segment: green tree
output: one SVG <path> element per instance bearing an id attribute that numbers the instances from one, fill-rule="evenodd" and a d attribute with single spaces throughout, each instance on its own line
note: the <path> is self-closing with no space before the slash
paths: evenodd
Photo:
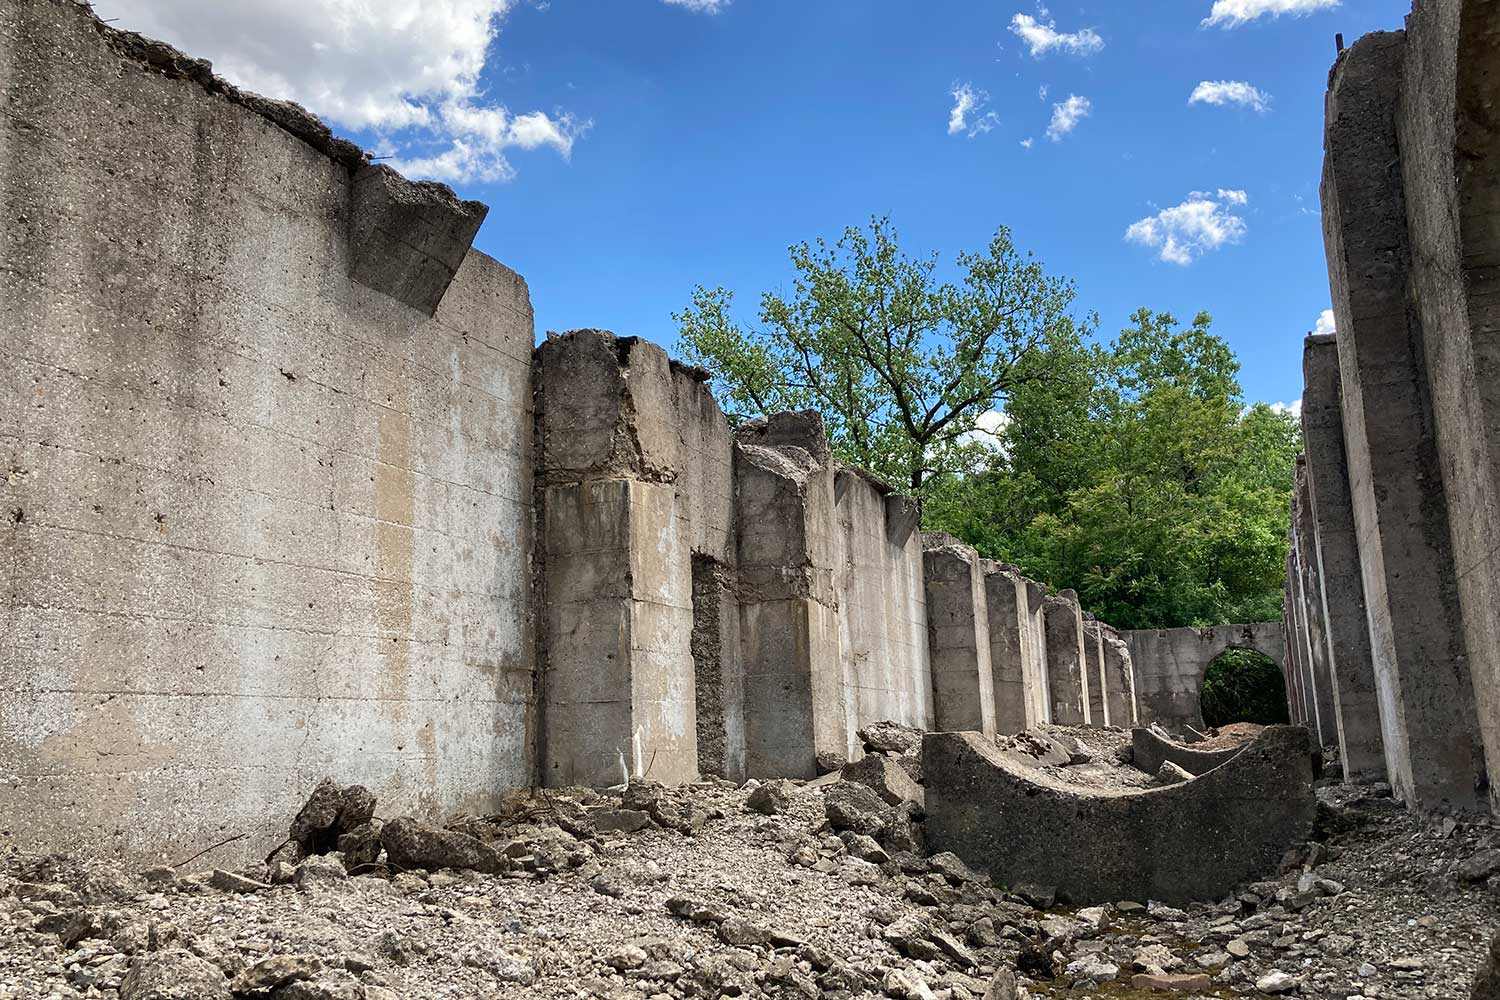
<path id="1" fill-rule="evenodd" d="M 1045 384 L 1021 386 L 1010 397 L 1004 443 L 988 471 L 964 477 L 933 493 L 926 506 L 927 521 L 1055 586 L 1075 588 L 1090 610 L 1126 629 L 1274 619 L 1279 616 L 1293 471 L 1301 436 L 1295 420 L 1262 404 L 1244 406 L 1233 352 L 1212 330 L 1206 313 L 1183 328 L 1172 315 L 1142 309 L 1108 349 L 1074 351 L 1066 370 Z"/>
<path id="2" fill-rule="evenodd" d="M 1092 326 L 1077 324 L 1070 312 L 1075 292 L 1071 281 L 1048 275 L 1034 258 L 1015 249 L 1008 230 L 1000 228 L 983 252 L 958 254 L 959 282 L 939 281 L 937 255 L 914 259 L 899 248 L 897 232 L 886 218 L 874 218 L 868 228 L 851 227 L 831 246 L 822 240 L 789 247 L 795 275 L 790 295 L 767 291 L 760 299 L 759 326 L 744 326 L 732 319 L 732 292 L 698 286 L 689 307 L 673 316 L 680 330 L 679 354 L 713 372 L 719 397 L 736 417 L 813 407 L 823 413 L 836 454 L 920 495 L 972 466 L 982 448 L 973 442 L 979 418 L 1026 385 L 1044 385 L 1056 377 L 1054 358 L 1075 351 Z"/>
<path id="3" fill-rule="evenodd" d="M 1219 655 L 1208 667 L 1200 696 L 1201 711 L 1206 725 L 1215 728 L 1235 722 L 1246 722 L 1264 725 L 1284 724 L 1290 721 L 1284 681 L 1280 668 L 1268 657 L 1253 650 L 1232 648 Z"/>

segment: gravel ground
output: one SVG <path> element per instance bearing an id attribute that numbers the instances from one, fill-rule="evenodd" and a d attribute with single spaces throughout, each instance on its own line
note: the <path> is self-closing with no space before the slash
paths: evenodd
<path id="1" fill-rule="evenodd" d="M 763 791 L 710 784 L 650 793 L 652 819 L 636 832 L 596 832 L 645 819 L 617 797 L 578 792 L 492 820 L 469 823 L 505 862 L 496 874 L 359 867 L 348 877 L 339 853 L 237 872 L 126 871 L 109 862 L 53 857 L 0 857 L 0 998 L 98 997 L 146 1000 L 474 998 L 895 997 L 947 1000 L 1011 996 L 1007 974 L 1020 967 L 1018 995 L 1054 997 L 1192 997 L 1465 998 L 1500 914 L 1500 831 L 1491 825 L 1425 821 L 1401 811 L 1383 788 L 1320 790 L 1322 839 L 1304 846 L 1277 880 L 1248 886 L 1238 897 L 1178 910 L 1137 900 L 1080 909 L 996 888 L 948 854 L 926 859 L 847 830 L 834 836 L 824 816 L 858 826 L 861 817 L 826 808 L 850 784 L 776 783 Z M 1115 754 L 1121 735 L 1052 731 L 1087 741 L 1088 762 L 1066 767 L 1090 781 L 1128 779 Z M 1142 974 L 1179 987 L 1152 992 Z"/>

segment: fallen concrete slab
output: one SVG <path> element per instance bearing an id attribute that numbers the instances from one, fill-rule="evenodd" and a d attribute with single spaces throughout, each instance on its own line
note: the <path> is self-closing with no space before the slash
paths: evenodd
<path id="1" fill-rule="evenodd" d="M 1303 727 L 1272 726 L 1221 767 L 1171 787 L 1125 792 L 1073 787 L 1012 759 L 979 733 L 931 733 L 923 743 L 930 850 L 953 852 L 972 866 L 987 869 L 998 884 L 1035 883 L 1053 885 L 1072 902 L 1082 904 L 1131 899 L 1153 899 L 1172 902 L 1219 898 L 1240 883 L 1271 873 L 1289 845 L 1310 835 L 1316 810 L 1309 734 Z"/>
<path id="2" fill-rule="evenodd" d="M 1193 775 L 1201 775 L 1225 763 L 1240 753 L 1249 743 L 1216 750 L 1200 750 L 1176 742 L 1145 727 L 1137 727 L 1132 729 L 1132 762 L 1137 768 L 1150 774 L 1157 774 L 1163 763 L 1170 761 Z"/>

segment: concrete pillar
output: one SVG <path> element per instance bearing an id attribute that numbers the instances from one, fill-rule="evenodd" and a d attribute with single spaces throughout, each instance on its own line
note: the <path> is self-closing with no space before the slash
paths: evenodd
<path id="1" fill-rule="evenodd" d="M 1038 712 L 1037 692 L 1044 681 L 1038 669 L 1039 658 L 1033 647 L 1036 641 L 1028 604 L 1027 583 L 1014 568 L 986 560 L 983 564 L 997 733 L 1008 735 L 1025 731 L 1043 721 Z"/>
<path id="2" fill-rule="evenodd" d="M 607 785 L 621 781 L 621 757 L 659 781 L 674 783 L 697 779 L 691 548 L 671 479 L 678 459 L 669 362 L 660 347 L 598 331 L 574 331 L 544 343 L 536 353 L 538 452 L 537 489 L 541 527 L 538 557 L 543 613 L 542 781 L 549 785 Z"/>
<path id="3" fill-rule="evenodd" d="M 1407 222 L 1412 249 L 1410 301 L 1420 315 L 1437 444 L 1458 573 L 1457 585 L 1464 627 L 1464 647 L 1491 776 L 1500 775 L 1500 544 L 1500 365 L 1500 72 L 1500 5 L 1494 0 L 1416 0 L 1408 20 L 1404 73 L 1397 118 Z M 1490 782 L 1491 809 L 1500 813 L 1500 786 Z"/>
<path id="4" fill-rule="evenodd" d="M 1322 204 L 1342 381 L 1346 449 L 1388 774 L 1399 796 L 1415 808 L 1477 810 L 1485 777 L 1472 685 L 1466 659 L 1447 504 L 1434 437 L 1420 315 L 1408 306 L 1410 253 L 1404 214 L 1394 114 L 1402 79 L 1404 35 L 1378 32 L 1360 39 L 1338 59 L 1329 88 Z"/>
<path id="5" fill-rule="evenodd" d="M 808 412 L 778 415 L 746 424 L 735 433 L 735 488 L 744 703 L 745 767 L 749 776 L 810 778 L 839 766 L 847 751 L 847 722 L 833 574 L 835 468 L 819 414 Z"/>
<path id="6" fill-rule="evenodd" d="M 929 628 L 929 650 L 932 670 L 935 722 L 938 731 L 980 731 L 993 736 L 996 731 L 996 711 L 983 563 L 975 550 L 942 533 L 923 532 L 924 572 Z"/>
<path id="7" fill-rule="evenodd" d="M 1324 617 L 1332 680 L 1336 728 L 1346 780 L 1352 783 L 1384 779 L 1385 763 L 1360 562 L 1349 489 L 1341 408 L 1341 395 L 1337 348 L 1332 335 L 1317 335 L 1306 338 L 1303 357 L 1304 389 L 1301 416 L 1321 591 L 1318 596 Z"/>
<path id="8" fill-rule="evenodd" d="M 1303 456 L 1298 456 L 1296 469 L 1292 527 L 1300 565 L 1299 594 L 1304 616 L 1310 674 L 1314 731 L 1320 746 L 1332 745 L 1337 739 L 1331 665 L 1329 659 L 1326 625 L 1323 612 L 1321 577 L 1318 568 L 1315 527 L 1310 488 Z"/>
<path id="9" fill-rule="evenodd" d="M 1031 707 L 1030 714 L 1040 724 L 1052 723 L 1052 704 L 1048 663 L 1044 608 L 1047 596 L 1046 589 L 1036 581 L 1023 577 L 1026 599 L 1030 640 L 1028 656 L 1036 683 L 1028 686 L 1028 694 Z"/>
<path id="10" fill-rule="evenodd" d="M 1293 724 L 1306 725 L 1309 721 L 1304 686 L 1304 666 L 1306 659 L 1305 640 L 1300 592 L 1300 565 L 1296 550 L 1295 531 L 1289 531 L 1289 540 L 1284 601 L 1284 625 L 1287 641 L 1287 654 L 1284 666 L 1290 720 Z"/>
<path id="11" fill-rule="evenodd" d="M 1045 599 L 1044 616 L 1052 722 L 1059 725 L 1090 725 L 1092 720 L 1090 705 L 1082 613 L 1074 591 L 1066 590 L 1057 595 Z"/>
<path id="12" fill-rule="evenodd" d="M 1104 683 L 1109 725 L 1128 727 L 1136 724 L 1138 716 L 1133 663 L 1128 645 L 1113 628 L 1105 627 L 1102 636 L 1104 647 Z"/>
<path id="13" fill-rule="evenodd" d="M 1097 620 L 1086 619 L 1084 623 L 1085 659 L 1091 723 L 1097 726 L 1107 726 L 1113 724 L 1110 718 L 1105 693 L 1104 640 L 1102 626 Z"/>

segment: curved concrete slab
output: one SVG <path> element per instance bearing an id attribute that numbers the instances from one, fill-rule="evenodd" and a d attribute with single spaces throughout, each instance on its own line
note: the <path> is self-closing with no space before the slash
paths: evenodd
<path id="1" fill-rule="evenodd" d="M 927 733 L 922 747 L 927 797 L 927 840 L 930 851 L 952 851 L 973 867 L 987 869 L 998 884 L 1029 883 L 1051 885 L 1075 904 L 1155 899 L 1173 903 L 1222 897 L 1237 885 L 1272 872 L 1289 845 L 1310 835 L 1316 810 L 1309 734 L 1304 727 L 1270 726 L 1230 761 L 1192 780 L 1166 788 L 1113 792 L 1071 786 L 1008 758 L 979 733 Z"/>
<path id="2" fill-rule="evenodd" d="M 1181 744 L 1159 735 L 1148 728 L 1136 727 L 1132 731 L 1133 766 L 1150 774 L 1157 774 L 1163 762 L 1170 761 L 1194 775 L 1201 775 L 1238 755 L 1249 743 L 1219 750 L 1202 750 Z"/>

